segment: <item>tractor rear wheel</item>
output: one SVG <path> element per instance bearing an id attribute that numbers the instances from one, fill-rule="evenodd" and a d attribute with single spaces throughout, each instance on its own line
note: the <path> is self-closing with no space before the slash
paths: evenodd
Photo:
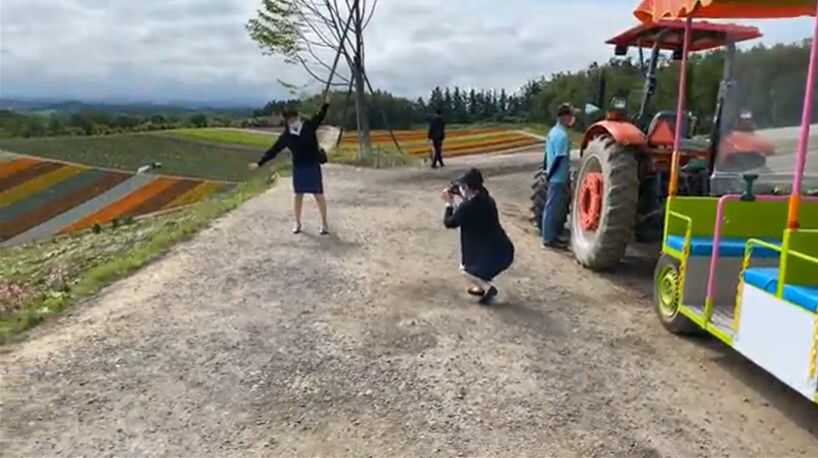
<path id="1" fill-rule="evenodd" d="M 682 280 L 679 261 L 663 253 L 657 264 L 654 275 L 654 293 L 655 309 L 658 317 L 664 327 L 673 334 L 686 335 L 698 334 L 699 328 L 691 321 L 680 313 Z"/>
<path id="2" fill-rule="evenodd" d="M 532 186 L 532 192 L 531 199 L 532 205 L 531 207 L 532 221 L 537 228 L 541 231 L 544 210 L 547 198 L 548 188 L 548 181 L 544 170 L 540 170 L 535 174 Z"/>
<path id="3" fill-rule="evenodd" d="M 632 240 L 637 216 L 639 193 L 638 164 L 634 152 L 616 143 L 610 136 L 601 136 L 591 141 L 584 154 L 574 190 L 571 217 L 571 245 L 576 258 L 586 268 L 597 271 L 610 269 L 618 264 L 624 256 L 628 243 Z"/>

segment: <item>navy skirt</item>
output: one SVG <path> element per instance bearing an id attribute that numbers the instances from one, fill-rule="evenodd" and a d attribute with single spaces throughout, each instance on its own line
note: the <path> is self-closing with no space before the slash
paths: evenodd
<path id="1" fill-rule="evenodd" d="M 294 166 L 293 171 L 293 186 L 295 194 L 323 194 L 323 184 L 321 167 L 318 163 L 313 165 L 308 165 Z"/>
<path id="2" fill-rule="evenodd" d="M 508 269 L 512 264 L 514 260 L 514 249 L 513 248 L 490 256 L 483 256 L 464 266 L 464 270 L 471 275 L 485 281 L 490 282 L 501 273 Z"/>

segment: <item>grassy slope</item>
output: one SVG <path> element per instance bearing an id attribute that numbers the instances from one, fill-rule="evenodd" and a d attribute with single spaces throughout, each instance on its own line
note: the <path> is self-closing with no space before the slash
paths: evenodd
<path id="1" fill-rule="evenodd" d="M 176 138 L 186 140 L 191 140 L 218 144 L 239 145 L 257 149 L 260 151 L 270 147 L 273 143 L 275 135 L 261 132 L 257 133 L 253 132 L 228 129 L 205 128 L 203 129 L 179 129 L 166 132 L 162 134 L 172 138 Z"/>
<path id="2" fill-rule="evenodd" d="M 174 213 L 138 221 L 130 225 L 114 228 L 108 225 L 99 233 L 88 231 L 19 247 L 0 249 L 0 324 L 0 344 L 10 341 L 17 335 L 79 300 L 94 294 L 106 285 L 125 277 L 169 250 L 174 244 L 191 237 L 217 217 L 225 213 L 268 188 L 266 173 L 257 173 L 249 180 L 227 194 L 215 197 Z"/>
<path id="3" fill-rule="evenodd" d="M 246 164 L 258 159 L 261 153 L 258 149 L 232 145 L 206 143 L 181 139 L 161 134 L 127 134 L 101 137 L 66 137 L 0 140 L 0 149 L 18 153 L 74 162 L 98 167 L 134 170 L 149 162 L 161 162 L 163 166 L 161 172 L 165 174 L 195 177 L 218 180 L 241 181 L 250 177 Z"/>
<path id="4" fill-rule="evenodd" d="M 237 145 L 256 148 L 261 152 L 272 144 L 273 137 L 268 133 L 226 129 L 210 128 L 203 129 L 182 129 L 164 132 L 160 135 L 189 141 L 208 142 L 223 144 Z M 392 167 L 405 165 L 415 162 L 412 158 L 402 156 L 395 150 L 392 144 L 377 148 L 378 155 L 361 161 L 357 157 L 357 146 L 344 146 L 330 153 L 330 161 L 336 163 L 363 166 Z M 279 160 L 286 162 L 286 157 Z"/>

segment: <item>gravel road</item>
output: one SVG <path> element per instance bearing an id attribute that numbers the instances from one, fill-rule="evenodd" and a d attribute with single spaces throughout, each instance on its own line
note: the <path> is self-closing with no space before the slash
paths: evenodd
<path id="1" fill-rule="evenodd" d="M 653 316 L 650 298 L 652 260 L 636 252 L 618 272 L 603 277 L 581 270 L 567 255 L 542 251 L 526 219 L 529 177 L 540 159 L 539 153 L 452 160 L 445 170 L 410 169 L 378 171 L 329 166 L 326 181 L 335 236 L 320 239 L 314 206 L 308 205 L 306 235 L 290 234 L 290 186 L 288 182 L 247 203 L 157 262 L 32 333 L 27 341 L 0 349 L 0 454 L 11 457 L 92 456 L 279 457 L 294 456 L 405 457 L 464 456 L 559 457 L 818 456 L 818 409 L 739 356 L 710 339 L 680 339 L 664 332 Z M 517 264 L 500 280 L 501 296 L 496 306 L 480 307 L 467 297 L 457 270 L 457 233 L 442 229 L 438 191 L 466 166 L 480 165 L 501 209 L 504 224 L 517 247 Z"/>

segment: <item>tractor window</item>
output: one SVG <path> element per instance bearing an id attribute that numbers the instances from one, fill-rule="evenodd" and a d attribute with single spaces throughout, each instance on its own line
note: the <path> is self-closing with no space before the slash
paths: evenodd
<path id="1" fill-rule="evenodd" d="M 711 194 L 741 193 L 745 186 L 743 176 L 747 174 L 759 175 L 754 191 L 766 194 L 785 194 L 790 192 L 798 142 L 810 49 L 808 43 L 763 48 L 759 47 L 737 50 L 733 56 L 730 51 L 724 52 L 724 78 L 719 86 L 712 138 L 716 153 L 712 163 Z M 807 167 L 803 183 L 805 192 L 818 189 L 818 124 L 812 130 Z"/>

